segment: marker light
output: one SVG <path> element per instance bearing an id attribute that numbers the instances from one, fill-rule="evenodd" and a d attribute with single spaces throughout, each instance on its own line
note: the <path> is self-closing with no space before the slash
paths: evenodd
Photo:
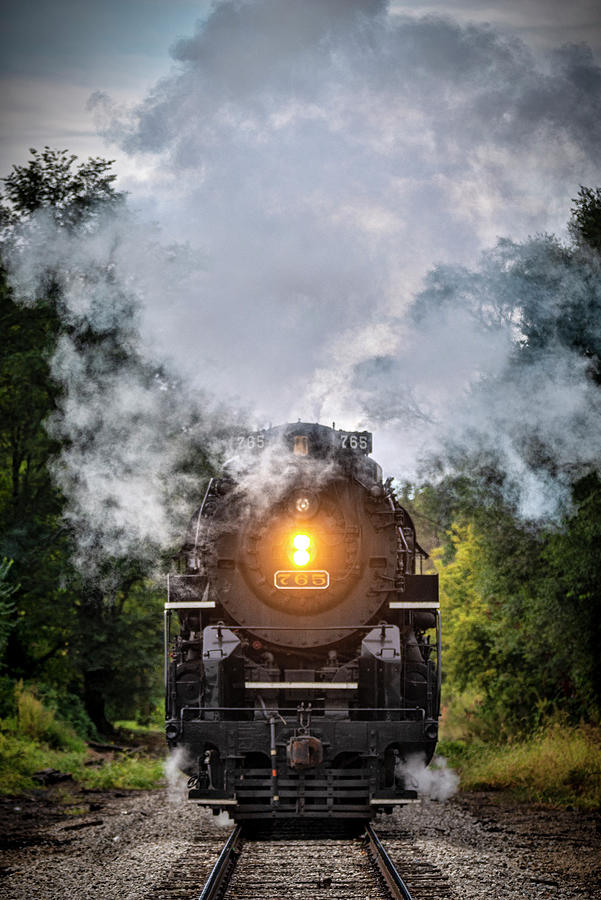
<path id="1" fill-rule="evenodd" d="M 292 558 L 295 564 L 300 567 L 307 565 L 312 557 L 308 551 L 311 544 L 311 540 L 309 536 L 305 534 L 296 534 L 292 540 L 293 547 L 295 548 L 295 552 L 292 554 Z"/>

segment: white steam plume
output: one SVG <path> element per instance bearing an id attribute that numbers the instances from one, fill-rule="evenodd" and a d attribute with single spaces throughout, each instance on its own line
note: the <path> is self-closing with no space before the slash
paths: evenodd
<path id="1" fill-rule="evenodd" d="M 167 794 L 168 802 L 172 803 L 179 804 L 188 799 L 188 776 L 184 774 L 183 769 L 190 761 L 187 755 L 185 748 L 179 747 L 165 759 L 163 767 L 167 783 Z"/>
<path id="2" fill-rule="evenodd" d="M 273 440 L 258 454 L 250 452 L 240 453 L 228 461 L 227 469 L 236 481 L 236 494 L 251 503 L 253 513 L 260 514 L 279 502 L 294 486 L 301 486 L 315 492 L 337 475 L 339 468 L 335 460 L 312 458 L 293 458 L 286 452 L 283 440 Z"/>
<path id="3" fill-rule="evenodd" d="M 185 248 L 160 247 L 152 231 L 125 214 L 120 219 L 110 215 L 87 232 L 70 233 L 56 227 L 42 212 L 24 226 L 9 255 L 12 287 L 17 298 L 28 304 L 47 290 L 49 278 L 58 289 L 58 304 L 64 327 L 51 363 L 52 376 L 62 389 L 57 410 L 46 424 L 51 434 L 61 440 L 61 453 L 51 466 L 57 483 L 68 499 L 66 515 L 77 538 L 77 563 L 90 580 L 99 578 L 108 558 L 127 558 L 160 566 L 160 551 L 179 545 L 187 520 L 202 496 L 208 464 L 220 458 L 224 436 L 243 419 L 239 414 L 185 382 L 173 367 L 157 359 L 152 346 L 141 337 L 140 307 L 149 285 L 163 286 L 165 303 L 191 265 Z M 101 579 L 111 579 L 110 566 Z"/>
<path id="4" fill-rule="evenodd" d="M 406 789 L 417 791 L 419 798 L 444 802 L 456 793 L 459 786 L 459 777 L 455 771 L 448 768 L 446 759 L 436 755 L 430 765 L 426 766 L 423 755 L 412 755 L 404 762 L 398 762 L 395 768 L 395 776 L 404 783 Z"/>
<path id="5" fill-rule="evenodd" d="M 599 182 L 598 149 L 601 137 L 601 68 L 586 46 L 568 46 L 536 54 L 523 43 L 486 25 L 459 25 L 448 17 L 393 15 L 385 0 L 254 0 L 217 2 L 192 37 L 173 47 L 174 69 L 134 110 L 118 110 L 104 94 L 91 100 L 105 135 L 156 166 L 148 185 L 135 185 L 137 203 L 154 214 L 169 235 L 189 241 L 203 262 L 193 276 L 181 280 L 170 310 L 150 283 L 145 296 L 144 335 L 175 357 L 192 382 L 220 395 L 238 396 L 266 421 L 304 419 L 375 428 L 377 457 L 395 473 L 415 478 L 415 459 L 444 445 L 494 447 L 514 483 L 526 485 L 519 502 L 525 516 L 547 515 L 561 496 L 563 482 L 536 473 L 523 448 L 533 434 L 559 453 L 559 467 L 597 465 L 590 452 L 596 434 L 584 445 L 573 421 L 594 408 L 594 393 L 576 353 L 559 343 L 548 343 L 546 357 L 518 376 L 512 370 L 522 304 L 501 259 L 484 259 L 481 270 L 466 272 L 449 265 L 471 263 L 503 233 L 522 240 L 533 230 L 564 228 L 578 184 Z M 426 274 L 436 262 L 439 298 L 422 291 Z M 415 317 L 415 295 L 426 312 Z"/>
<path id="6" fill-rule="evenodd" d="M 488 26 L 460 25 L 449 18 L 393 15 L 385 0 L 223 0 L 215 3 L 194 35 L 173 47 L 174 69 L 134 110 L 118 110 L 104 94 L 90 100 L 105 135 L 145 162 L 146 179 L 127 185 L 139 217 L 110 223 L 81 238 L 52 234 L 40 223 L 35 251 L 14 262 L 13 275 L 21 296 L 33 296 L 41 272 L 64 270 L 65 318 L 74 325 L 87 318 L 97 327 L 125 330 L 143 360 L 164 357 L 180 372 L 181 392 L 163 390 L 131 371 L 114 373 L 79 351 L 76 335 L 62 341 L 53 370 L 69 390 L 54 428 L 74 441 L 56 471 L 72 497 L 74 518 L 108 522 L 101 539 L 121 545 L 147 539 L 150 532 L 169 543 L 177 517 L 163 494 L 180 462 L 168 438 L 179 427 L 210 454 L 212 436 L 236 416 L 207 413 L 207 396 L 253 409 L 260 421 L 314 420 L 375 429 L 375 456 L 392 473 L 415 478 L 418 457 L 451 447 L 459 458 L 468 448 L 503 465 L 525 516 L 545 516 L 555 507 L 574 468 L 599 468 L 598 400 L 581 355 L 561 335 L 527 366 L 513 366 L 529 296 L 545 309 L 597 288 L 598 273 L 563 270 L 545 242 L 506 247 L 473 263 L 503 233 L 522 241 L 533 231 L 563 228 L 579 183 L 600 183 L 601 68 L 586 46 L 568 46 L 536 54 L 523 43 Z M 527 250 L 544 287 L 519 277 L 520 258 Z M 196 485 L 191 468 L 174 491 L 187 504 Z M 540 470 L 531 448 L 535 443 L 557 463 Z M 183 411 L 197 405 L 201 412 L 188 421 Z"/>

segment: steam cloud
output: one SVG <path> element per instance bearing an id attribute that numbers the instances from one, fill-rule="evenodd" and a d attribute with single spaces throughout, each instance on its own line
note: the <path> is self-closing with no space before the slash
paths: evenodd
<path id="1" fill-rule="evenodd" d="M 446 760 L 442 757 L 438 756 L 434 758 L 430 766 L 426 767 L 423 755 L 415 755 L 410 757 L 403 763 L 399 762 L 394 774 L 402 780 L 407 790 L 416 790 L 420 798 L 444 802 L 456 793 L 459 786 L 459 777 L 455 771 L 448 768 Z"/>
<path id="2" fill-rule="evenodd" d="M 597 434 L 586 437 L 584 424 L 597 403 L 581 361 L 559 341 L 525 371 L 512 369 L 525 291 L 540 290 L 516 274 L 524 254 L 555 273 L 559 264 L 545 241 L 501 246 L 474 263 L 504 233 L 523 241 L 531 231 L 563 228 L 579 184 L 599 181 L 598 149 L 601 136 L 601 69 L 587 46 L 566 46 L 538 55 L 517 39 L 486 26 L 461 26 L 449 18 L 394 15 L 387 2 L 335 0 L 217 2 L 193 35 L 173 47 L 174 69 L 134 110 L 119 110 L 101 93 L 90 100 L 105 135 L 151 166 L 152 200 L 139 183 L 136 195 L 177 239 L 185 237 L 204 259 L 204 271 L 179 294 L 180 314 L 165 322 L 159 299 L 147 296 L 145 325 L 173 354 L 175 346 L 190 378 L 223 396 L 241 396 L 264 421 L 303 418 L 376 429 L 376 454 L 388 469 L 414 478 L 416 459 L 450 444 L 486 452 L 493 447 L 526 516 L 549 515 L 562 493 L 562 474 L 541 475 L 524 449 L 533 435 L 557 455 L 558 467 L 598 465 Z M 583 289 L 574 272 L 550 278 L 543 305 Z M 196 326 L 181 335 L 180 318 Z"/>
<path id="3" fill-rule="evenodd" d="M 158 359 L 144 338 L 140 317 L 142 300 L 150 283 L 163 292 L 166 302 L 188 266 L 184 249 L 163 248 L 154 241 L 152 231 L 127 217 L 115 220 L 111 215 L 83 235 L 60 230 L 42 213 L 25 226 L 11 250 L 11 279 L 16 296 L 26 303 L 45 292 L 50 277 L 60 290 L 60 312 L 66 327 L 51 363 L 51 375 L 64 390 L 57 411 L 46 426 L 62 443 L 62 452 L 53 465 L 55 478 L 68 499 L 67 516 L 77 536 L 77 563 L 91 581 L 100 579 L 110 589 L 112 575 L 105 565 L 107 558 L 126 556 L 161 567 L 159 552 L 179 544 L 193 505 L 202 495 L 202 465 L 220 458 L 224 437 L 243 418 L 233 408 L 225 408 L 182 380 L 167 361 Z"/>
<path id="4" fill-rule="evenodd" d="M 163 766 L 167 783 L 167 796 L 170 803 L 180 804 L 184 801 L 188 799 L 188 776 L 184 774 L 183 769 L 189 761 L 184 748 L 179 747 L 165 759 Z"/>
<path id="5" fill-rule="evenodd" d="M 257 456 L 249 452 L 240 453 L 228 461 L 227 468 L 236 480 L 236 492 L 239 496 L 252 504 L 253 513 L 260 513 L 267 510 L 282 499 L 293 487 L 301 485 L 314 491 L 318 490 L 336 476 L 339 467 L 334 460 L 303 459 L 300 466 L 296 460 L 291 461 L 288 453 L 283 452 L 284 442 L 274 441 Z"/>
<path id="6" fill-rule="evenodd" d="M 559 333 L 526 365 L 514 365 L 528 309 L 547 314 L 576 297 L 601 295 L 598 270 L 563 265 L 554 242 L 528 234 L 563 228 L 579 184 L 599 184 L 598 148 L 601 144 L 601 70 L 589 48 L 579 45 L 536 53 L 516 38 L 487 26 L 461 26 L 449 18 L 395 15 L 385 0 L 220 0 L 192 35 L 173 46 L 174 68 L 135 109 L 119 109 L 100 91 L 90 101 L 103 134 L 140 160 L 140 178 L 128 185 L 137 216 L 76 239 L 38 230 L 37 255 L 15 260 L 12 275 L 22 297 L 32 296 L 42 270 L 65 268 L 65 315 L 70 322 L 117 323 L 144 359 L 163 358 L 179 372 L 179 385 L 159 377 L 150 383 L 131 372 L 111 372 L 105 360 L 82 359 L 75 341 L 65 338 L 54 362 L 55 374 L 69 389 L 54 427 L 74 440 L 56 470 L 73 499 L 74 518 L 108 521 L 114 543 L 172 537 L 173 505 L 165 502 L 165 488 L 190 444 L 172 450 L 167 439 L 178 428 L 211 455 L 214 437 L 242 418 L 224 408 L 252 410 L 259 424 L 300 419 L 375 429 L 375 456 L 391 473 L 412 478 L 423 453 L 490 456 L 509 473 L 507 483 L 526 517 L 551 514 L 574 468 L 599 467 L 599 403 L 583 362 Z M 192 475 L 173 488 L 176 501 L 195 487 Z M 526 275 L 528 264 L 545 276 L 538 284 Z M 599 317 L 584 325 L 595 341 Z M 509 234 L 518 242 L 496 245 L 497 236 Z M 545 455 L 555 462 L 542 470 L 537 462 Z M 219 397 L 222 409 L 210 408 L 210 397 Z"/>

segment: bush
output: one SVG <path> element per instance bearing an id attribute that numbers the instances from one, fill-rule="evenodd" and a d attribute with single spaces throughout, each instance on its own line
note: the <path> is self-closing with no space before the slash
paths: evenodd
<path id="1" fill-rule="evenodd" d="M 37 697 L 32 689 L 24 687 L 23 682 L 19 681 L 15 688 L 15 693 L 17 712 L 17 729 L 18 733 L 56 749 L 82 750 L 84 746 L 83 741 L 77 737 L 70 725 L 56 718 L 54 711 L 45 707 Z"/>
<path id="2" fill-rule="evenodd" d="M 3 675 L 0 679 L 0 719 L 11 717 L 15 717 L 17 712 L 16 705 L 16 700 L 15 693 L 16 683 L 14 679 Z"/>
<path id="3" fill-rule="evenodd" d="M 585 810 L 601 810 L 601 730 L 587 725 L 569 727 L 560 722 L 553 722 L 527 740 L 514 741 L 500 746 L 493 746 L 482 742 L 458 740 L 440 742 L 439 750 L 460 773 L 462 788 L 475 790 L 508 790 L 522 800 L 572 806 Z"/>
<path id="4" fill-rule="evenodd" d="M 48 684 L 36 684 L 35 694 L 42 702 L 45 707 L 53 711 L 57 718 L 69 724 L 79 737 L 90 740 L 98 740 L 99 736 L 96 728 L 87 713 L 82 700 L 78 695 L 65 691 L 60 691 Z"/>

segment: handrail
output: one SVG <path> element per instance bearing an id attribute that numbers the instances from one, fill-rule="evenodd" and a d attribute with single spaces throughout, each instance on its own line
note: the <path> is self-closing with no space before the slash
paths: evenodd
<path id="1" fill-rule="evenodd" d="M 347 709 L 342 707 L 324 707 L 322 708 L 313 708 L 313 713 L 339 713 L 343 711 L 351 713 L 362 712 L 368 713 L 381 712 L 387 713 L 398 712 L 420 714 L 420 719 L 425 720 L 425 711 L 423 708 L 365 707 Z M 256 708 L 247 706 L 241 707 L 209 706 L 200 707 L 196 706 L 185 706 L 180 708 L 180 719 L 183 720 L 183 712 L 243 712 L 245 713 L 254 712 Z M 278 707 L 278 710 L 273 710 L 267 709 L 267 713 L 274 712 L 297 712 L 299 707 Z M 281 689 L 280 683 L 274 683 L 274 689 Z M 386 722 L 386 719 L 376 720 Z"/>

